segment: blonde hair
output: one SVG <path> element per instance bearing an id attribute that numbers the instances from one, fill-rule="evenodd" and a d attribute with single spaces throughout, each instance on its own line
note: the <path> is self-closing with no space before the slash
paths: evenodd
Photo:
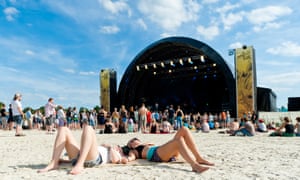
<path id="1" fill-rule="evenodd" d="M 13 100 L 17 100 L 18 98 L 22 96 L 20 93 L 16 93 L 14 96 Z"/>

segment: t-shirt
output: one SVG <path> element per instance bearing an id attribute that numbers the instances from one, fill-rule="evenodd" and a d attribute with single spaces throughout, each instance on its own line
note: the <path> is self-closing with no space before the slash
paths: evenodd
<path id="1" fill-rule="evenodd" d="M 21 115 L 21 114 L 18 109 L 18 108 L 22 109 L 22 106 L 20 101 L 16 100 L 11 103 L 12 107 L 12 110 L 13 116 Z"/>
<path id="2" fill-rule="evenodd" d="M 263 131 L 267 131 L 267 129 L 265 123 L 258 123 L 258 129 Z"/>
<path id="3" fill-rule="evenodd" d="M 103 146 L 98 146 L 98 150 L 101 155 L 102 159 L 102 163 L 100 164 L 104 164 L 112 162 L 111 161 L 111 159 L 109 153 L 108 148 L 107 148 Z"/>

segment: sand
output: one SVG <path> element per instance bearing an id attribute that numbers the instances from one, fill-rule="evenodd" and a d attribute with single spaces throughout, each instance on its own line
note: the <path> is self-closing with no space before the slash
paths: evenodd
<path id="1" fill-rule="evenodd" d="M 171 179 L 270 179 L 300 179 L 300 137 L 269 137 L 265 134 L 261 133 L 253 137 L 232 137 L 227 134 L 219 134 L 217 130 L 209 133 L 201 133 L 192 132 L 198 147 L 201 153 L 206 159 L 215 163 L 215 166 L 200 175 L 191 171 L 191 167 L 182 158 L 178 162 L 170 163 L 154 163 L 142 160 L 125 165 L 116 165 L 108 164 L 92 168 L 87 168 L 80 174 L 75 176 L 68 174 L 71 166 L 67 164 L 62 165 L 60 169 L 41 174 L 36 171 L 46 166 L 50 159 L 52 154 L 52 147 L 55 139 L 55 135 L 46 134 L 45 131 L 31 130 L 25 130 L 26 137 L 15 137 L 13 131 L 6 131 L 0 130 L 0 179 L 4 180 L 9 179 L 104 179 L 162 179 L 166 180 Z M 98 143 L 125 144 L 131 137 L 138 137 L 142 140 L 148 142 L 153 142 L 158 145 L 166 142 L 175 134 L 148 134 L 130 133 L 128 134 L 97 134 Z M 72 132 L 79 141 L 81 130 Z"/>

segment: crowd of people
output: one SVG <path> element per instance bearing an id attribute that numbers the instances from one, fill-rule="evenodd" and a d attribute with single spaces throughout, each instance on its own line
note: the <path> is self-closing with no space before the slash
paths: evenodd
<path id="1" fill-rule="evenodd" d="M 7 130 L 11 130 L 15 129 L 15 136 L 26 136 L 23 132 L 23 128 L 43 130 L 50 134 L 56 133 L 56 137 L 51 161 L 45 168 L 39 170 L 40 173 L 50 171 L 58 168 L 61 162 L 70 162 L 73 166 L 70 174 L 78 174 L 86 167 L 91 167 L 106 163 L 121 163 L 125 164 L 136 159 L 145 159 L 155 162 L 167 162 L 176 160 L 179 154 L 191 165 L 193 172 L 202 173 L 210 168 L 206 166 L 213 166 L 214 164 L 202 158 L 194 142 L 191 131 L 208 133 L 213 129 L 219 129 L 218 133 L 226 133 L 232 136 L 253 136 L 259 133 L 267 133 L 271 130 L 270 136 L 300 136 L 300 117 L 295 118 L 297 122 L 294 126 L 288 117 L 284 117 L 282 125 L 276 127 L 274 123 L 265 124 L 264 119 L 259 119 L 257 114 L 254 112 L 245 113 L 240 119 L 230 117 L 230 111 L 223 111 L 219 113 L 193 113 L 187 112 L 178 105 L 175 109 L 172 104 L 161 111 L 157 103 L 153 107 L 147 106 L 143 103 L 139 106 L 130 106 L 128 110 L 123 104 L 119 109 L 115 107 L 113 112 L 109 112 L 102 107 L 98 109 L 89 110 L 83 109 L 78 112 L 76 107 L 69 107 L 65 109 L 60 105 L 56 105 L 53 98 L 49 98 L 44 107 L 44 113 L 39 109 L 35 111 L 30 110 L 23 112 L 21 101 L 22 97 L 21 93 L 16 93 L 13 98 L 12 102 L 7 110 L 4 104 L 1 108 L 1 129 Z M 174 133 L 174 138 L 162 145 L 156 146 L 152 143 L 142 143 L 138 138 L 134 138 L 128 141 L 127 145 L 123 146 L 116 146 L 104 144 L 98 146 L 96 140 L 96 133 L 126 133 L 130 132 L 153 133 Z M 78 145 L 71 132 L 78 129 L 82 129 L 81 144 Z M 70 160 L 64 160 L 60 159 L 62 153 L 65 148 Z"/>
<path id="2" fill-rule="evenodd" d="M 58 127 L 65 126 L 72 130 L 81 129 L 84 122 L 86 122 L 92 127 L 100 133 L 124 133 L 131 132 L 154 133 L 171 133 L 183 127 L 200 132 L 208 133 L 213 129 L 225 129 L 225 131 L 218 131 L 221 133 L 227 133 L 233 136 L 252 136 L 259 132 L 269 132 L 269 130 L 276 130 L 271 136 L 290 136 L 294 135 L 299 136 L 300 132 L 299 121 L 300 117 L 296 118 L 297 123 L 293 125 L 287 116 L 281 126 L 276 127 L 275 123 L 271 123 L 265 124 L 264 120 L 259 118 L 255 112 L 246 112 L 240 119 L 232 118 L 229 111 L 224 111 L 217 113 L 203 112 L 205 113 L 194 113 L 185 111 L 179 104 L 176 108 L 171 104 L 162 110 L 157 103 L 152 106 L 147 106 L 143 103 L 139 106 L 131 106 L 127 109 L 126 105 L 121 105 L 120 108 L 115 107 L 112 112 L 105 110 L 103 106 L 98 109 L 89 110 L 85 109 L 78 111 L 76 107 L 71 107 L 65 108 L 60 105 L 56 105 L 53 98 L 49 98 L 44 107 L 43 113 L 40 109 L 35 110 L 29 109 L 25 112 L 23 112 L 21 101 L 22 97 L 21 93 L 16 93 L 13 98 L 12 102 L 7 109 L 4 104 L 1 108 L 1 114 L 0 129 L 16 130 L 16 136 L 24 136 L 22 129 L 26 128 L 31 129 L 46 130 L 46 133 L 53 134 Z M 286 132 L 282 132 L 284 129 Z"/>

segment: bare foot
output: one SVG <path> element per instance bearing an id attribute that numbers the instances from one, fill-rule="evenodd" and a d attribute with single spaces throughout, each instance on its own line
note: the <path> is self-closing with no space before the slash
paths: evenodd
<path id="1" fill-rule="evenodd" d="M 214 166 L 215 164 L 206 160 L 202 159 L 196 162 L 198 162 L 198 163 L 203 165 Z"/>
<path id="2" fill-rule="evenodd" d="M 51 164 L 49 164 L 44 168 L 42 169 L 40 169 L 36 172 L 40 173 L 47 172 L 49 171 L 58 169 L 58 165 L 56 163 L 52 162 L 49 163 Z"/>
<path id="3" fill-rule="evenodd" d="M 197 173 L 201 173 L 209 169 L 209 167 L 202 167 L 202 166 L 198 164 L 194 164 L 192 167 L 192 171 Z"/>
<path id="4" fill-rule="evenodd" d="M 76 166 L 75 165 L 73 169 L 72 167 L 72 171 L 71 169 L 70 174 L 75 175 L 76 175 L 82 172 L 84 168 L 85 167 L 80 166 L 82 167 Z"/>

